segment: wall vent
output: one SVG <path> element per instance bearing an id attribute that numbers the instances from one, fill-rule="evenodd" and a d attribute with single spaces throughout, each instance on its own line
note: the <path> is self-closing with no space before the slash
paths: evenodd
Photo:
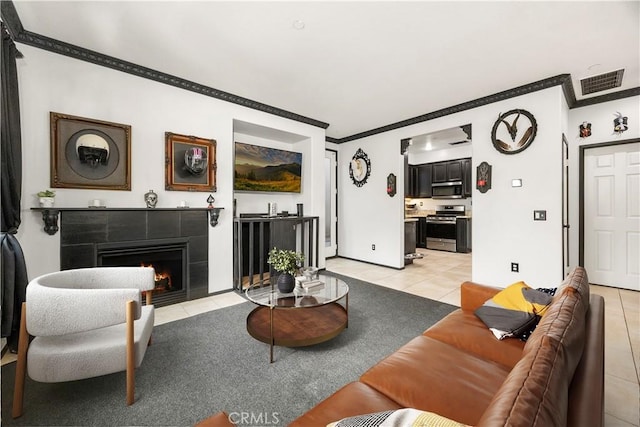
<path id="1" fill-rule="evenodd" d="M 585 78 L 581 80 L 582 95 L 586 95 L 614 88 L 621 86 L 624 69 L 619 70 Z"/>

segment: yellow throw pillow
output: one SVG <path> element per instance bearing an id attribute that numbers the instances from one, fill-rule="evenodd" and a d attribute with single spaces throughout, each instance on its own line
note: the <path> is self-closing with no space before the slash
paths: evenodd
<path id="1" fill-rule="evenodd" d="M 536 325 L 544 314 L 552 300 L 552 295 L 532 288 L 521 281 L 513 284 L 501 291 L 474 312 L 487 326 L 498 339 L 510 337 L 518 337 Z"/>

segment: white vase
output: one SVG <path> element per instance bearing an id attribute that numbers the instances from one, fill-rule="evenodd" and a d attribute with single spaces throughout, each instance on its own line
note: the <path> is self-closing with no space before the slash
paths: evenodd
<path id="1" fill-rule="evenodd" d="M 49 208 L 54 206 L 55 198 L 53 197 L 40 197 L 39 200 L 40 206 L 44 208 Z"/>

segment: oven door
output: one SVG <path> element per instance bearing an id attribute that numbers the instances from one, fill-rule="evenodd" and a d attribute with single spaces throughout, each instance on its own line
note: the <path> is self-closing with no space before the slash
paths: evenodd
<path id="1" fill-rule="evenodd" d="M 426 245 L 427 249 L 435 249 L 456 252 L 456 222 L 448 220 L 436 220 L 427 218 L 426 223 Z"/>

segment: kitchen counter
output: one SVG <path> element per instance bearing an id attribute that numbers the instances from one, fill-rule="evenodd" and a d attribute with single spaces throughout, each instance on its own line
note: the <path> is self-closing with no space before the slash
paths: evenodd
<path id="1" fill-rule="evenodd" d="M 418 221 L 418 217 L 405 217 L 404 221 L 405 223 L 408 222 L 416 222 Z"/>

